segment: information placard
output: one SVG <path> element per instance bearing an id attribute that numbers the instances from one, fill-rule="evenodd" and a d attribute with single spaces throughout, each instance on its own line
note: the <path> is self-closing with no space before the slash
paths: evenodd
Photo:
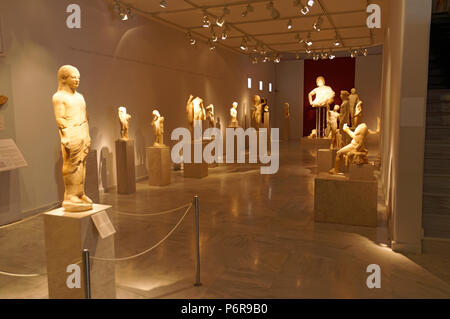
<path id="1" fill-rule="evenodd" d="M 0 139 L 0 172 L 13 170 L 19 168 L 26 167 L 27 163 L 24 158 L 22 154 L 15 143 L 12 139 Z"/>
<path id="2" fill-rule="evenodd" d="M 104 239 L 116 233 L 116 231 L 106 211 L 102 211 L 92 216 L 91 217 L 99 233 L 101 238 Z"/>

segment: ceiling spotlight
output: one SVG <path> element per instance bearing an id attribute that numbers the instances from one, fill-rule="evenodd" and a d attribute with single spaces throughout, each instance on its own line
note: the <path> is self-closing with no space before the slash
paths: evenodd
<path id="1" fill-rule="evenodd" d="M 329 59 L 332 60 L 336 57 L 336 56 L 331 52 L 329 56 Z"/>
<path id="2" fill-rule="evenodd" d="M 258 63 L 258 59 L 257 56 L 253 56 L 252 58 L 251 56 L 251 60 L 252 64 L 257 64 Z"/>
<path id="3" fill-rule="evenodd" d="M 305 42 L 308 46 L 312 46 L 313 43 L 310 36 L 310 34 L 309 32 L 307 38 Z"/>
<path id="4" fill-rule="evenodd" d="M 196 44 L 196 40 L 192 38 L 192 37 L 190 30 L 187 34 L 187 35 L 190 45 L 194 45 Z"/>
<path id="5" fill-rule="evenodd" d="M 275 63 L 280 63 L 281 59 L 281 54 L 277 53 L 274 58 L 273 61 Z"/>
<path id="6" fill-rule="evenodd" d="M 362 50 L 363 57 L 364 56 L 368 56 L 368 49 L 366 48 Z"/>
<path id="7" fill-rule="evenodd" d="M 308 4 L 309 7 L 312 7 L 315 3 L 315 1 L 313 0 L 308 0 L 307 4 Z"/>
<path id="8" fill-rule="evenodd" d="M 167 8 L 167 1 L 165 0 L 161 0 L 160 3 L 160 7 L 165 8 Z"/>
<path id="9" fill-rule="evenodd" d="M 352 49 L 350 54 L 352 58 L 356 58 L 358 55 L 358 50 L 356 49 Z"/>
<path id="10" fill-rule="evenodd" d="M 222 27 L 225 23 L 225 16 L 229 14 L 231 11 L 226 7 L 224 7 L 222 16 L 217 18 L 216 21 L 217 26 Z"/>
<path id="11" fill-rule="evenodd" d="M 216 47 L 215 46 L 211 41 L 212 40 L 208 40 L 208 42 L 209 48 L 211 52 L 215 51 Z"/>
<path id="12" fill-rule="evenodd" d="M 246 51 L 248 50 L 247 40 L 244 38 L 243 39 L 240 46 L 241 50 Z"/>
<path id="13" fill-rule="evenodd" d="M 228 37 L 227 31 L 225 29 L 222 33 L 221 39 L 224 40 L 226 40 Z"/>
<path id="14" fill-rule="evenodd" d="M 203 13 L 203 18 L 202 27 L 207 28 L 209 28 L 211 25 L 211 23 L 207 14 L 205 10 Z"/>
<path id="15" fill-rule="evenodd" d="M 317 54 L 313 54 L 313 60 L 315 61 L 319 60 L 319 55 Z"/>
<path id="16" fill-rule="evenodd" d="M 308 6 L 302 6 L 304 7 L 300 10 L 303 15 L 304 15 L 308 14 L 310 10 Z"/>
<path id="17" fill-rule="evenodd" d="M 306 48 L 306 52 L 307 54 L 311 54 L 312 52 L 313 51 L 309 48 Z"/>
<path id="18" fill-rule="evenodd" d="M 120 13 L 120 17 L 122 21 L 126 21 L 130 19 L 131 17 L 131 9 L 129 8 L 126 9 L 121 11 Z"/>
<path id="19" fill-rule="evenodd" d="M 316 31 L 320 32 L 321 30 L 321 25 L 323 21 L 323 20 L 322 16 L 319 16 L 317 20 L 313 25 L 313 27 Z"/>
<path id="20" fill-rule="evenodd" d="M 211 36 L 211 40 L 214 42 L 217 42 L 218 40 L 218 36 L 214 33 L 216 32 L 212 32 Z"/>
<path id="21" fill-rule="evenodd" d="M 338 39 L 334 42 L 334 46 L 338 47 L 339 46 L 341 45 L 340 39 L 339 41 Z"/>
<path id="22" fill-rule="evenodd" d="M 252 7 L 250 3 L 245 7 L 245 8 L 241 15 L 242 17 L 246 17 L 248 14 L 249 13 L 254 11 L 253 5 Z"/>
<path id="23" fill-rule="evenodd" d="M 273 1 L 271 1 L 267 4 L 266 8 L 269 10 L 271 10 L 271 15 L 272 19 L 278 19 L 280 17 L 280 13 L 274 6 L 274 5 Z"/>
<path id="24" fill-rule="evenodd" d="M 289 19 L 287 26 L 288 30 L 291 30 L 293 28 L 292 19 Z"/>

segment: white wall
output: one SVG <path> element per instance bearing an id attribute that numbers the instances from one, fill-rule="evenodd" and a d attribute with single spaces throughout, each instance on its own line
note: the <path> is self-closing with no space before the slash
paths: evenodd
<path id="1" fill-rule="evenodd" d="M 62 182 L 59 139 L 51 98 L 57 87 L 56 72 L 61 65 L 71 64 L 79 68 L 81 75 L 81 84 L 79 90 L 84 96 L 87 103 L 93 149 L 98 151 L 99 161 L 104 160 L 106 169 L 99 174 L 106 187 L 115 185 L 115 158 L 114 141 L 120 136 L 116 108 L 124 104 L 133 116 L 129 136 L 135 140 L 138 159 L 146 146 L 151 146 L 153 139 L 150 124 L 152 110 L 157 107 L 165 118 L 165 141 L 169 139 L 171 131 L 177 127 L 186 126 L 185 105 L 189 94 L 200 96 L 208 103 L 216 105 L 216 115 L 221 118 L 222 127 L 227 125 L 231 103 L 236 100 L 250 108 L 254 90 L 247 90 L 247 75 L 266 82 L 274 82 L 274 64 L 252 65 L 246 57 L 220 48 L 212 54 L 204 44 L 193 47 L 189 45 L 184 33 L 137 16 L 127 23 L 118 20 L 107 1 L 101 0 L 77 0 L 82 9 L 82 30 L 71 30 L 65 27 L 67 5 L 73 2 L 65 0 L 52 1 L 44 0 L 0 0 L 0 10 L 5 40 L 6 57 L 0 57 L 0 65 L 10 70 L 9 81 L 11 90 L 9 107 L 14 108 L 14 131 L 10 132 L 30 165 L 18 171 L 21 210 L 12 212 L 16 219 L 23 216 L 22 212 L 27 212 L 56 203 L 59 199 L 57 195 Z M 137 161 L 137 176 L 146 175 L 144 163 Z M 11 220 L 11 212 L 0 214 L 0 224 Z M 273 94 L 264 93 L 273 105 Z M 243 107 L 238 111 L 243 115 Z"/>

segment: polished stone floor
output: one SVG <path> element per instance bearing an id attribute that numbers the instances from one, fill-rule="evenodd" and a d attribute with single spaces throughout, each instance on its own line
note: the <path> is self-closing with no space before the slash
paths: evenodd
<path id="1" fill-rule="evenodd" d="M 117 211 L 127 212 L 150 213 L 177 207 L 191 201 L 194 195 L 199 195 L 200 205 L 201 287 L 194 287 L 195 274 L 194 251 L 194 216 L 192 210 L 167 241 L 150 253 L 129 261 L 116 262 L 117 298 L 450 298 L 450 260 L 448 256 L 425 255 L 408 257 L 392 251 L 388 246 L 386 220 L 380 197 L 378 227 L 374 228 L 315 223 L 313 216 L 313 184 L 316 167 L 314 151 L 301 145 L 297 140 L 280 144 L 280 169 L 277 175 L 260 175 L 258 165 L 224 165 L 210 169 L 208 177 L 200 180 L 183 178 L 180 171 L 173 173 L 172 184 L 166 187 L 149 187 L 146 180 L 138 182 L 136 195 L 102 194 L 102 202 L 113 205 L 114 224 L 117 230 L 116 241 L 116 257 L 126 257 L 142 251 L 152 246 L 167 234 L 183 215 L 183 211 L 165 215 L 140 217 L 117 215 Z M 13 227 L 0 230 L 0 270 L 21 273 L 45 272 L 45 260 L 43 222 L 40 217 Z M 48 298 L 46 276 L 27 278 L 14 278 L 0 275 L 0 298 Z M 371 264 L 378 264 L 381 268 L 381 289 L 368 289 L 366 267 Z"/>

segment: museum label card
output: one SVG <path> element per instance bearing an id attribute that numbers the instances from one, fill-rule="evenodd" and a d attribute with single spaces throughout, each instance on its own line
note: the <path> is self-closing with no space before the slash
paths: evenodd
<path id="1" fill-rule="evenodd" d="M 0 172 L 4 171 L 8 171 L 27 166 L 27 163 L 24 158 L 22 154 L 12 139 L 0 139 Z"/>
<path id="2" fill-rule="evenodd" d="M 116 233 L 116 231 L 106 211 L 102 211 L 92 216 L 91 217 L 99 233 L 101 238 L 104 239 Z"/>

